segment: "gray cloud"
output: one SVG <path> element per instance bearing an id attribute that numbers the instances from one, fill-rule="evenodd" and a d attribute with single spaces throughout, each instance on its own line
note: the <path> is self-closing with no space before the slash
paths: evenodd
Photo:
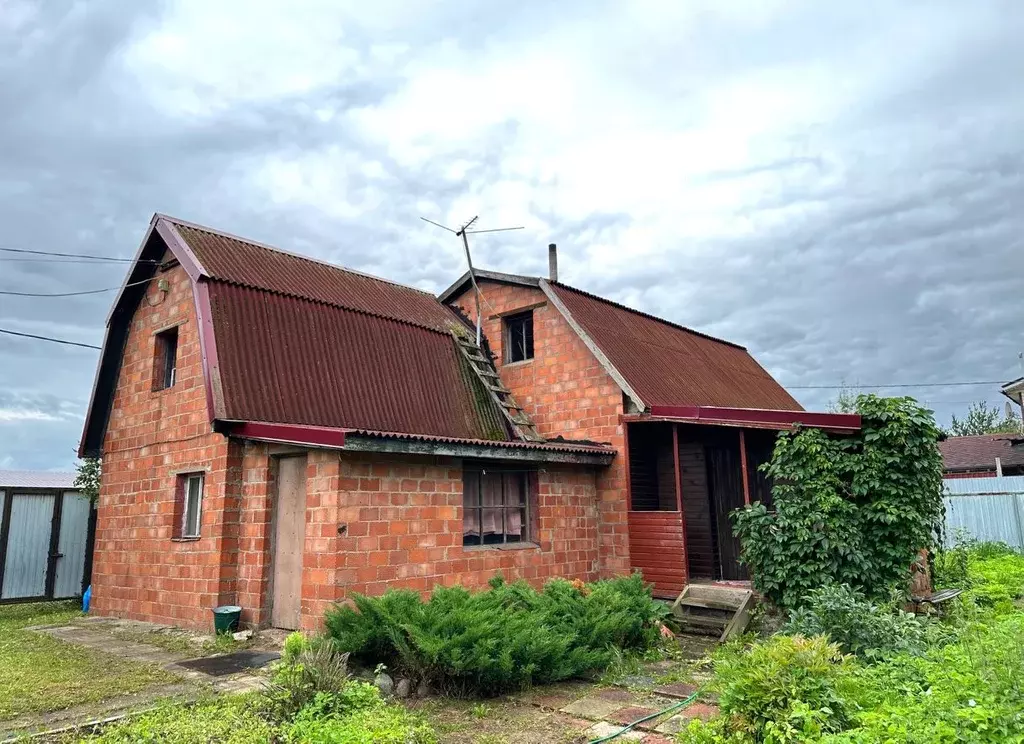
<path id="1" fill-rule="evenodd" d="M 459 246 L 417 217 L 447 221 L 479 214 L 494 227 L 519 221 L 529 229 L 477 240 L 477 263 L 500 270 L 543 273 L 548 241 L 559 242 L 564 280 L 745 345 L 783 382 L 791 385 L 1001 379 L 1018 376 L 1024 268 L 1024 162 L 1019 141 L 1024 112 L 1017 76 L 1024 67 L 1024 8 L 1013 2 L 824 4 L 794 1 L 731 6 L 652 4 L 632 15 L 619 4 L 521 3 L 498 10 L 451 1 L 424 16 L 403 3 L 303 9 L 307 25 L 271 65 L 246 55 L 247 43 L 278 36 L 256 3 L 208 46 L 187 2 L 144 9 L 112 2 L 11 5 L 0 25 L 0 246 L 130 256 L 154 211 L 161 211 L 439 291 L 463 270 Z M 0 336 L 0 467 L 70 467 L 96 363 L 92 352 Z M 0 298 L 0 326 L 99 344 L 111 294 L 69 299 Z M 126 266 L 8 261 L 0 261 L 0 288 L 52 292 L 119 285 Z M 943 420 L 976 398 L 999 402 L 994 389 L 921 388 Z M 795 390 L 808 407 L 824 407 L 831 391 Z M 539 75 L 524 94 L 514 73 L 519 65 Z M 192 43 L 203 53 L 159 51 L 158 43 Z M 307 31 L 316 62 L 299 66 Z M 322 29 L 338 30 L 342 45 L 317 40 Z M 255 80 L 236 69 L 237 60 L 258 66 Z M 764 109 L 742 109 L 744 100 L 760 95 Z M 337 62 L 342 75 L 321 75 Z"/>

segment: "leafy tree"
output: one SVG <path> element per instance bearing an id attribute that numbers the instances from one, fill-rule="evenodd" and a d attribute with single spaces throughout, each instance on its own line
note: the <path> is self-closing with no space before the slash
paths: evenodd
<path id="1" fill-rule="evenodd" d="M 827 411 L 833 413 L 852 413 L 856 412 L 856 395 L 853 390 L 849 388 L 844 384 L 840 389 L 835 399 L 828 402 L 826 406 Z"/>
<path id="2" fill-rule="evenodd" d="M 997 406 L 989 407 L 986 401 L 977 401 L 969 406 L 965 418 L 959 420 L 954 413 L 948 433 L 952 436 L 967 436 L 1000 433 L 1016 433 L 1020 431 L 1020 419 L 1011 407 L 1004 412 Z"/>
<path id="3" fill-rule="evenodd" d="M 930 547 L 943 525 L 942 462 L 936 445 L 940 432 L 930 412 L 910 398 L 882 398 L 871 394 L 856 397 L 856 410 L 863 418 L 860 432 L 839 439 L 817 429 L 800 429 L 779 435 L 772 459 L 764 468 L 773 480 L 774 511 L 757 502 L 732 514 L 742 546 L 742 560 L 750 567 L 756 588 L 784 608 L 801 607 L 810 591 L 829 583 L 846 584 L 870 598 L 885 598 L 894 585 L 907 583 L 910 567 L 921 549 Z"/>
<path id="4" fill-rule="evenodd" d="M 96 504 L 98 499 L 99 494 L 101 470 L 101 461 L 97 458 L 86 458 L 76 463 L 76 477 L 74 481 L 74 486 L 80 490 L 83 494 L 89 498 L 91 503 Z"/>

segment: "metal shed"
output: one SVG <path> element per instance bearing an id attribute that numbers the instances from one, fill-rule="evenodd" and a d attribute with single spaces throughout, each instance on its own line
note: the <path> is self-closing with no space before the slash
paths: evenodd
<path id="1" fill-rule="evenodd" d="M 82 595 L 91 571 L 92 546 L 95 528 L 95 510 L 89 500 L 74 487 L 75 473 L 62 472 L 0 471 L 0 602 L 20 602 L 70 598 Z"/>

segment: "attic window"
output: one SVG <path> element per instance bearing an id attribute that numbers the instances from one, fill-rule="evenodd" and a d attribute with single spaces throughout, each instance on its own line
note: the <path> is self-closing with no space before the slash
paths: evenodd
<path id="1" fill-rule="evenodd" d="M 153 390 L 158 391 L 172 387 L 176 381 L 177 365 L 178 328 L 174 327 L 156 334 L 155 340 L 154 368 L 153 381 Z"/>
<path id="2" fill-rule="evenodd" d="M 504 335 L 505 343 L 505 363 L 513 363 L 528 360 L 534 358 L 534 341 L 533 310 L 508 316 L 504 319 L 505 331 Z"/>

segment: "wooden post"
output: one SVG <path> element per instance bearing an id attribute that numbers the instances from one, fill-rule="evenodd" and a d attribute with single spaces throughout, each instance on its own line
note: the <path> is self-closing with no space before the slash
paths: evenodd
<path id="1" fill-rule="evenodd" d="M 739 438 L 743 487 L 744 502 L 746 506 L 751 503 L 750 499 L 748 469 L 747 453 L 745 441 L 745 433 L 742 427 L 739 431 Z"/>
<path id="2" fill-rule="evenodd" d="M 682 514 L 682 499 L 681 472 L 679 452 L 679 447 L 678 424 L 674 423 L 672 429 L 673 455 L 675 484 L 674 482 L 677 510 Z"/>

